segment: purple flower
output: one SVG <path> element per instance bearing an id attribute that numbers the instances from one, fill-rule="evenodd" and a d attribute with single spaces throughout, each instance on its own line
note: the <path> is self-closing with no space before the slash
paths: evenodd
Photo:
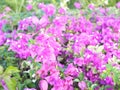
<path id="1" fill-rule="evenodd" d="M 40 3 L 39 5 L 38 3 L 38 8 L 42 9 L 45 13 L 46 15 L 51 16 L 55 14 L 56 10 L 54 5 L 50 4 L 46 5 L 42 3 Z"/>
<path id="2" fill-rule="evenodd" d="M 40 80 L 39 85 L 40 90 L 48 90 L 48 84 L 46 80 Z"/>
<path id="3" fill-rule="evenodd" d="M 11 10 L 11 8 L 9 7 L 7 7 L 5 8 L 6 12 L 10 12 Z"/>
<path id="4" fill-rule="evenodd" d="M 80 9 L 81 7 L 81 6 L 79 2 L 75 2 L 74 4 L 75 8 Z"/>
<path id="5" fill-rule="evenodd" d="M 89 4 L 88 8 L 89 7 L 92 11 L 95 7 L 94 4 Z"/>
<path id="6" fill-rule="evenodd" d="M 74 66 L 73 66 L 72 62 L 71 64 L 69 64 L 65 71 L 66 76 L 67 75 L 78 76 L 79 73 L 77 68 Z"/>
<path id="7" fill-rule="evenodd" d="M 42 28 L 46 27 L 49 23 L 49 19 L 47 15 L 46 15 L 42 16 L 42 17 L 39 22 L 39 24 Z"/>
<path id="8" fill-rule="evenodd" d="M 2 86 L 4 89 L 4 90 L 8 90 L 8 88 L 4 80 L 0 80 L 0 82 Z"/>
<path id="9" fill-rule="evenodd" d="M 61 14 L 65 14 L 65 10 L 62 8 L 61 8 L 57 11 Z"/>
<path id="10" fill-rule="evenodd" d="M 117 8 L 119 8 L 120 10 L 120 2 L 119 2 L 116 4 Z"/>
<path id="11" fill-rule="evenodd" d="M 34 88 L 24 88 L 24 90 L 37 90 Z"/>
<path id="12" fill-rule="evenodd" d="M 26 9 L 29 11 L 33 9 L 31 8 L 33 8 L 31 4 L 28 4 L 26 7 Z"/>
<path id="13" fill-rule="evenodd" d="M 78 85 L 81 90 L 85 90 L 87 87 L 86 83 L 83 81 L 82 81 L 78 83 Z"/>
<path id="14" fill-rule="evenodd" d="M 84 64 L 84 59 L 82 58 L 74 58 L 74 64 L 78 64 L 76 65 L 81 66 Z"/>

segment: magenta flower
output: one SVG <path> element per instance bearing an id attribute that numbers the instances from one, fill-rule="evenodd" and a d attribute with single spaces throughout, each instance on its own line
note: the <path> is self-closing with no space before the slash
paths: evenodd
<path id="1" fill-rule="evenodd" d="M 79 73 L 77 68 L 74 66 L 73 66 L 72 62 L 71 64 L 69 64 L 65 71 L 66 76 L 67 75 L 78 76 Z"/>
<path id="2" fill-rule="evenodd" d="M 51 16 L 54 14 L 55 14 L 55 12 L 56 10 L 54 5 L 50 4 L 46 5 L 42 3 L 40 3 L 39 5 L 38 3 L 38 8 L 43 10 L 44 11 L 46 15 Z"/>
<path id="3" fill-rule="evenodd" d="M 41 9 L 45 7 L 45 4 L 43 3 L 39 3 L 38 6 L 39 9 Z"/>
<path id="4" fill-rule="evenodd" d="M 82 58 L 74 58 L 74 64 L 78 64 L 76 65 L 81 66 L 84 64 L 84 59 Z"/>
<path id="5" fill-rule="evenodd" d="M 42 28 L 47 26 L 49 23 L 49 19 L 47 15 L 45 15 L 40 19 L 39 24 Z"/>
<path id="6" fill-rule="evenodd" d="M 89 4 L 89 6 L 88 6 L 91 10 L 95 8 L 94 4 Z"/>
<path id="7" fill-rule="evenodd" d="M 4 89 L 4 90 L 8 90 L 8 88 L 4 80 L 0 80 L 0 83 Z"/>
<path id="8" fill-rule="evenodd" d="M 116 4 L 117 8 L 119 8 L 120 10 L 120 2 L 119 2 Z"/>
<path id="9" fill-rule="evenodd" d="M 65 14 L 65 10 L 62 8 L 61 8 L 57 11 L 61 14 Z"/>
<path id="10" fill-rule="evenodd" d="M 81 6 L 79 2 L 75 2 L 74 4 L 75 8 L 80 9 L 81 7 Z"/>
<path id="11" fill-rule="evenodd" d="M 31 8 L 33 8 L 31 4 L 28 4 L 26 7 L 26 9 L 29 11 L 33 9 Z"/>
<path id="12" fill-rule="evenodd" d="M 48 84 L 46 80 L 40 80 L 39 85 L 40 90 L 48 90 Z"/>
<path id="13" fill-rule="evenodd" d="M 86 83 L 83 81 L 82 81 L 78 83 L 78 85 L 81 90 L 85 90 L 87 87 Z"/>
<path id="14" fill-rule="evenodd" d="M 30 56 L 30 54 L 28 46 L 29 39 L 31 38 L 31 35 L 20 33 L 19 32 L 18 37 L 21 39 L 17 40 L 11 40 L 11 43 L 9 44 L 11 44 L 9 48 L 9 50 L 11 50 L 15 52 L 19 55 L 20 58 L 26 58 Z"/>
<path id="15" fill-rule="evenodd" d="M 0 31 L 0 46 L 4 44 L 6 39 L 5 36 L 5 34 L 4 33 Z"/>
<path id="16" fill-rule="evenodd" d="M 11 9 L 10 7 L 6 7 L 5 9 L 8 13 L 9 11 L 10 13 Z"/>
<path id="17" fill-rule="evenodd" d="M 24 90 L 37 90 L 34 88 L 24 88 Z"/>

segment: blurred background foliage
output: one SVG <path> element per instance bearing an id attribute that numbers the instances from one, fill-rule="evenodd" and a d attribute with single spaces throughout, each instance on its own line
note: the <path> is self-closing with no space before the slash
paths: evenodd
<path id="1" fill-rule="evenodd" d="M 70 10 L 70 12 L 76 12 L 76 10 L 74 6 L 75 1 L 76 2 L 79 2 L 81 5 L 81 10 L 82 8 L 85 12 L 85 10 L 89 10 L 88 7 L 89 4 L 94 4 L 97 8 L 98 6 L 105 7 L 112 7 L 114 11 L 114 7 L 115 8 L 117 2 L 119 2 L 120 0 L 0 0 L 0 13 L 2 13 L 3 12 L 8 14 L 9 16 L 7 18 L 9 17 L 13 23 L 13 26 L 17 25 L 19 20 L 30 16 L 34 14 L 32 13 L 35 13 L 38 17 L 42 17 L 40 16 L 44 13 L 39 9 L 38 8 L 38 3 L 53 4 L 57 7 L 57 9 L 61 7 L 64 7 L 62 8 L 66 9 Z M 26 6 L 27 4 L 31 4 L 33 7 L 32 11 L 27 12 L 26 10 Z M 10 7 L 11 11 L 10 12 L 6 12 L 6 7 Z M 34 12 L 32 12 L 33 10 Z"/>
<path id="2" fill-rule="evenodd" d="M 13 11 L 19 12 L 24 11 L 25 7 L 25 6 L 28 2 L 32 1 L 32 2 L 34 5 L 39 2 L 43 2 L 47 4 L 47 3 L 51 3 L 54 4 L 59 7 L 61 6 L 65 6 L 71 9 L 74 9 L 74 2 L 80 2 L 83 8 L 85 8 L 90 4 L 92 3 L 96 5 L 94 6 L 108 6 L 106 7 L 110 6 L 108 7 L 113 6 L 115 6 L 116 3 L 120 1 L 120 0 L 0 0 L 0 13 L 2 11 L 5 6 L 9 6 Z"/>

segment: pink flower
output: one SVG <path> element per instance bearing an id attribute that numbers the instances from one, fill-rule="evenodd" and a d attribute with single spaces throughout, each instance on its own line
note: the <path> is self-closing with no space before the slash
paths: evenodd
<path id="1" fill-rule="evenodd" d="M 61 14 L 65 14 L 65 10 L 62 8 L 61 8 L 57 11 Z"/>
<path id="2" fill-rule="evenodd" d="M 4 80 L 0 80 L 0 83 L 4 89 L 4 90 L 8 90 L 8 88 Z"/>
<path id="3" fill-rule="evenodd" d="M 49 23 L 49 19 L 47 15 L 45 15 L 40 19 L 39 24 L 41 27 L 46 27 Z"/>
<path id="4" fill-rule="evenodd" d="M 31 4 L 28 4 L 26 7 L 26 9 L 29 11 L 33 9 L 31 8 L 33 8 Z"/>
<path id="5" fill-rule="evenodd" d="M 10 7 L 6 7 L 5 9 L 7 12 L 11 11 L 11 8 Z"/>
<path id="6" fill-rule="evenodd" d="M 48 90 L 48 84 L 46 80 L 40 80 L 39 85 L 40 90 Z"/>
<path id="7" fill-rule="evenodd" d="M 76 65 L 81 66 L 85 63 L 84 62 L 83 58 L 74 58 L 74 64 L 78 64 Z"/>
<path id="8" fill-rule="evenodd" d="M 39 9 L 41 9 L 45 7 L 45 4 L 43 3 L 39 3 L 38 6 Z"/>
<path id="9" fill-rule="evenodd" d="M 65 71 L 66 76 L 67 75 L 78 76 L 79 73 L 77 68 L 71 63 L 72 64 L 69 64 Z"/>
<path id="10" fill-rule="evenodd" d="M 24 88 L 24 90 L 37 90 L 34 88 Z"/>
<path id="11" fill-rule="evenodd" d="M 120 2 L 119 2 L 116 4 L 117 8 L 120 8 Z"/>
<path id="12" fill-rule="evenodd" d="M 94 4 L 89 4 L 89 6 L 88 6 L 91 10 L 95 8 Z"/>
<path id="13" fill-rule="evenodd" d="M 80 9 L 81 7 L 81 6 L 79 2 L 75 2 L 74 4 L 75 8 Z"/>
<path id="14" fill-rule="evenodd" d="M 50 4 L 46 5 L 42 3 L 40 3 L 39 5 L 38 3 L 38 8 L 43 10 L 44 11 L 46 15 L 51 16 L 55 13 L 56 10 L 54 5 Z"/>
<path id="15" fill-rule="evenodd" d="M 5 36 L 5 34 L 4 33 L 0 31 L 0 46 L 4 44 L 6 39 Z"/>
<path id="16" fill-rule="evenodd" d="M 78 85 L 81 90 L 85 90 L 86 88 L 87 87 L 85 82 L 83 81 L 81 82 L 79 82 Z"/>

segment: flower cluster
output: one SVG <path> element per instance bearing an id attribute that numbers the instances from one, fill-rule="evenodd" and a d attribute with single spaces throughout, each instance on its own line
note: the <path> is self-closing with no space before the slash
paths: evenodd
<path id="1" fill-rule="evenodd" d="M 99 14 L 95 11 L 92 13 L 93 17 L 87 18 L 79 14 L 75 16 L 70 14 L 61 7 L 57 13 L 55 6 L 51 4 L 46 5 L 42 3 L 40 3 L 37 8 L 41 9 L 45 14 L 40 18 L 34 15 L 19 21 L 15 36 L 10 39 L 9 44 L 9 50 L 15 52 L 17 57 L 21 59 L 26 60 L 30 57 L 36 62 L 40 63 L 41 67 L 34 73 L 36 77 L 39 81 L 38 85 L 40 90 L 85 90 L 89 89 L 98 90 L 102 88 L 107 88 L 107 90 L 114 90 L 114 88 L 120 85 L 116 80 L 116 77 L 119 78 L 120 72 L 118 72 L 120 69 L 119 61 L 120 57 L 120 17 L 112 16 L 108 15 L 103 16 L 99 16 Z M 3 24 L 5 24 L 5 21 L 0 21 L 0 45 L 4 45 L 6 37 L 2 31 Z M 76 8 L 81 10 L 80 7 L 81 7 L 79 3 L 75 3 Z M 23 90 L 37 90 L 34 88 L 26 88 Z M 32 9 L 32 6 L 27 6 L 28 11 Z M 90 11 L 94 7 L 90 5 Z M 117 6 L 119 10 L 119 2 Z M 95 16 L 93 13 L 97 13 Z M 33 30 L 31 31 L 28 30 Z"/>

